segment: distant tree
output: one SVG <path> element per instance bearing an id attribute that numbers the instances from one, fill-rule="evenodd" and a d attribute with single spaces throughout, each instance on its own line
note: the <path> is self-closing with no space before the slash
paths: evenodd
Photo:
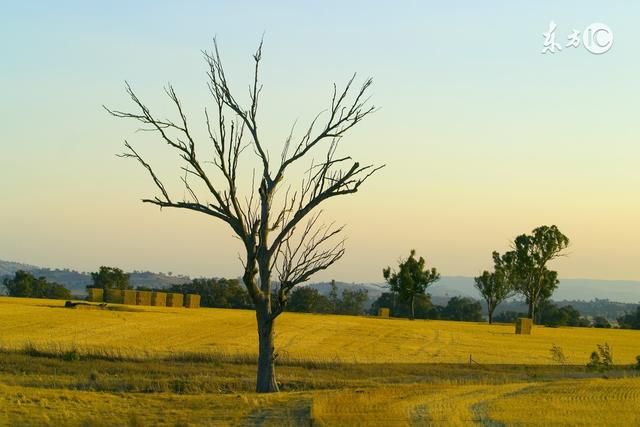
<path id="1" fill-rule="evenodd" d="M 545 302 L 538 311 L 537 317 L 538 323 L 551 327 L 563 326 L 568 324 L 569 319 L 569 314 L 567 311 L 560 308 L 555 304 L 551 302 Z"/>
<path id="2" fill-rule="evenodd" d="M 3 284 L 6 289 L 9 296 L 16 297 L 30 297 L 32 294 L 32 288 L 35 277 L 30 273 L 21 270 L 15 272 L 14 278 L 7 277 L 3 279 Z"/>
<path id="3" fill-rule="evenodd" d="M 237 279 L 211 278 L 194 279 L 189 283 L 178 285 L 173 285 L 167 289 L 169 292 L 198 294 L 201 298 L 200 304 L 204 307 L 227 308 L 234 308 L 247 309 L 252 308 L 252 301 L 247 291 L 240 283 Z"/>
<path id="4" fill-rule="evenodd" d="M 105 290 L 110 289 L 119 289 L 123 290 L 132 288 L 129 284 L 129 274 L 123 272 L 120 268 L 101 266 L 98 272 L 92 272 L 91 275 L 93 281 L 92 288 L 101 288 Z"/>
<path id="5" fill-rule="evenodd" d="M 338 295 L 337 286 L 335 280 L 332 280 L 330 286 L 330 290 L 328 298 L 329 300 L 329 309 L 328 311 L 332 313 L 336 313 L 338 309 L 339 298 Z"/>
<path id="6" fill-rule="evenodd" d="M 306 286 L 304 287 L 296 288 L 291 292 L 287 306 L 287 310 L 295 312 L 324 313 L 331 311 L 329 300 L 326 296 L 320 294 L 318 290 L 311 287 Z"/>
<path id="7" fill-rule="evenodd" d="M 611 328 L 611 324 L 610 323 L 605 317 L 602 316 L 598 316 L 594 318 L 593 323 L 593 327 L 596 328 Z"/>
<path id="8" fill-rule="evenodd" d="M 392 271 L 389 266 L 383 270 L 383 276 L 389 285 L 392 292 L 396 293 L 406 302 L 410 304 L 411 310 L 410 320 L 415 319 L 415 298 L 419 295 L 424 295 L 428 287 L 439 279 L 440 275 L 435 268 L 427 269 L 425 259 L 422 257 L 415 259 L 416 250 L 411 250 L 410 255 L 407 259 L 399 263 L 399 268 L 398 272 Z"/>
<path id="9" fill-rule="evenodd" d="M 397 294 L 390 292 L 384 292 L 372 304 L 370 312 L 373 315 L 377 315 L 380 308 L 389 308 L 391 317 L 408 318 L 411 316 L 411 308 L 406 302 L 399 298 Z M 414 302 L 415 318 L 420 319 L 435 319 L 439 318 L 439 313 L 437 308 L 432 302 L 429 294 L 417 295 Z"/>
<path id="10" fill-rule="evenodd" d="M 49 282 L 43 277 L 37 278 L 30 273 L 22 270 L 17 270 L 13 278 L 8 277 L 3 279 L 3 284 L 6 289 L 9 296 L 18 297 L 42 298 L 55 299 L 70 299 L 72 295 L 70 291 L 60 284 L 55 282 Z"/>
<path id="11" fill-rule="evenodd" d="M 619 324 L 620 328 L 627 329 L 640 329 L 640 306 L 638 306 L 635 312 L 626 313 L 617 319 Z"/>
<path id="12" fill-rule="evenodd" d="M 488 321 L 490 325 L 493 320 L 493 314 L 497 306 L 503 301 L 513 295 L 514 291 L 509 268 L 505 263 L 499 253 L 494 251 L 492 256 L 494 261 L 494 272 L 484 271 L 480 276 L 475 278 L 475 286 L 487 304 L 488 316 Z"/>
<path id="13" fill-rule="evenodd" d="M 527 316 L 527 314 L 509 310 L 510 311 L 505 311 L 495 316 L 493 320 L 496 322 L 501 323 L 515 323 L 515 322 L 518 318 L 522 318 Z"/>
<path id="14" fill-rule="evenodd" d="M 338 303 L 337 314 L 354 315 L 359 315 L 363 314 L 368 295 L 368 291 L 365 289 L 343 289 L 341 298 Z"/>
<path id="15" fill-rule="evenodd" d="M 479 302 L 467 297 L 452 297 L 442 311 L 442 319 L 449 320 L 479 322 L 483 320 L 482 313 L 482 308 Z"/>
<path id="16" fill-rule="evenodd" d="M 535 312 L 542 302 L 550 298 L 559 283 L 556 272 L 548 269 L 547 264 L 554 259 L 558 258 L 569 245 L 569 239 L 553 224 L 552 226 L 542 226 L 534 229 L 531 235 L 523 234 L 517 237 L 514 242 L 514 249 L 501 257 L 507 269 L 508 268 L 516 291 L 525 297 L 528 307 L 528 317 L 535 320 Z"/>

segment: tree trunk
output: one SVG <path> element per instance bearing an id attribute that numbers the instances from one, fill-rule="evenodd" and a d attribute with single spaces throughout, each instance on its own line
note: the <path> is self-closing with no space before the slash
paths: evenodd
<path id="1" fill-rule="evenodd" d="M 489 309 L 488 312 L 488 323 L 491 324 L 492 324 L 493 319 L 493 315 L 494 309 Z"/>
<path id="2" fill-rule="evenodd" d="M 534 318 L 535 312 L 535 307 L 533 301 L 530 301 L 529 304 L 528 312 L 528 316 L 533 322 Z"/>
<path id="3" fill-rule="evenodd" d="M 415 319 L 414 306 L 415 297 L 413 294 L 411 297 L 411 315 L 410 320 L 414 320 Z"/>
<path id="4" fill-rule="evenodd" d="M 263 393 L 277 392 L 279 390 L 275 375 L 275 371 L 274 332 L 273 334 L 274 320 L 270 319 L 270 314 L 266 309 L 256 307 L 256 314 L 258 326 L 259 344 L 258 367 L 257 371 L 256 392 Z"/>

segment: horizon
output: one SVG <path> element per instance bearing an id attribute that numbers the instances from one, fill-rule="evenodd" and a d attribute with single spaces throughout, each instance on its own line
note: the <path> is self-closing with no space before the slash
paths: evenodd
<path id="1" fill-rule="evenodd" d="M 263 73 L 264 99 L 260 123 L 272 154 L 277 152 L 294 119 L 303 127 L 329 102 L 332 82 L 342 86 L 353 72 L 374 78 L 372 103 L 380 109 L 345 137 L 342 151 L 363 163 L 388 164 L 355 195 L 328 203 L 325 219 L 346 225 L 346 256 L 330 269 L 311 278 L 322 282 L 338 276 L 349 282 L 382 282 L 382 268 L 392 266 L 412 248 L 447 277 L 473 277 L 490 268 L 492 250 L 505 251 L 514 237 L 541 225 L 556 224 L 571 240 L 568 255 L 550 265 L 562 279 L 640 281 L 637 265 L 640 238 L 637 160 L 640 153 L 636 112 L 640 106 L 640 63 L 635 54 L 640 31 L 633 19 L 640 5 L 623 3 L 534 4 L 467 3 L 439 5 L 408 2 L 399 7 L 388 5 L 298 5 L 286 2 L 270 5 L 256 4 L 248 10 L 240 5 L 200 3 L 197 15 L 175 3 L 121 4 L 128 14 L 115 13 L 121 8 L 71 2 L 58 5 L 7 5 L 0 30 L 8 62 L 0 73 L 7 85 L 0 107 L 6 125 L 0 130 L 0 182 L 4 182 L 0 227 L 0 257 L 89 271 L 102 264 L 151 271 L 188 271 L 190 276 L 239 277 L 242 268 L 236 257 L 241 247 L 224 224 L 191 213 L 157 209 L 139 200 L 156 194 L 153 184 L 137 165 L 117 157 L 126 138 L 154 163 L 173 190 L 179 182 L 174 160 L 161 145 L 136 130 L 136 124 L 111 119 L 100 106 L 130 109 L 123 82 L 127 79 L 154 111 L 171 114 L 161 88 L 169 81 L 176 87 L 193 126 L 202 132 L 202 108 L 212 103 L 207 95 L 201 50 L 210 48 L 216 35 L 234 88 L 246 87 L 252 55 L 264 31 L 265 37 Z M 612 50 L 600 56 L 569 48 L 556 55 L 542 55 L 543 36 L 551 21 L 557 22 L 561 42 L 572 28 L 582 29 L 594 21 L 607 23 L 616 37 Z M 210 18 L 221 14 L 229 18 L 211 25 Z M 179 35 L 165 30 L 180 25 Z M 326 34 L 326 22 L 333 22 L 331 34 Z"/>
<path id="2" fill-rule="evenodd" d="M 196 278 L 214 278 L 241 279 L 241 276 L 231 277 L 223 276 L 214 274 L 209 276 L 204 276 L 193 274 L 168 270 L 163 271 L 159 270 L 142 270 L 134 268 L 130 270 L 122 269 L 125 273 L 132 273 L 136 272 L 143 273 L 150 273 L 167 275 L 170 271 L 172 276 L 183 276 L 191 279 Z M 86 270 L 81 270 L 67 266 L 61 266 L 39 265 L 18 261 L 8 259 L 0 258 L 0 262 L 4 262 L 24 265 L 37 268 L 52 270 L 62 270 L 67 269 L 74 272 L 86 274 L 96 271 L 101 266 L 96 266 L 95 268 Z M 605 278 L 573 277 L 562 277 L 558 280 L 573 281 L 619 282 L 623 282 L 640 283 L 640 280 L 628 279 Z M 349 284 L 370 284 L 374 285 L 381 284 L 385 284 L 384 280 L 377 281 L 353 280 L 342 280 L 339 278 L 330 278 L 316 281 L 310 280 L 304 284 L 328 283 L 334 280 L 337 282 Z M 472 279 L 477 276 L 469 275 L 451 275 L 445 274 L 440 278 L 455 278 Z M 120 268 L 117 264 L 108 267 Z"/>

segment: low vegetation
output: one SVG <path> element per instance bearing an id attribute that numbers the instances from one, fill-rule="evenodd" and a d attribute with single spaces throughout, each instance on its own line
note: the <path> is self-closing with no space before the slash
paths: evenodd
<path id="1" fill-rule="evenodd" d="M 632 369 L 640 350 L 640 336 L 636 331 L 538 327 L 531 336 L 515 336 L 512 325 L 426 320 L 385 319 L 348 316 L 283 313 L 290 321 L 284 323 L 277 334 L 280 394 L 263 395 L 254 393 L 255 345 L 254 312 L 245 310 L 110 306 L 116 310 L 72 310 L 63 308 L 63 301 L 0 297 L 0 424 L 45 425 L 302 425 L 393 425 L 430 424 L 516 424 L 527 420 L 527 407 L 547 405 L 540 422 L 551 424 L 637 424 L 640 420 L 636 408 L 640 403 L 640 371 Z M 591 352 L 599 343 L 603 349 L 616 348 L 616 363 L 599 354 L 601 360 L 610 360 L 604 381 L 602 370 L 585 366 Z"/>

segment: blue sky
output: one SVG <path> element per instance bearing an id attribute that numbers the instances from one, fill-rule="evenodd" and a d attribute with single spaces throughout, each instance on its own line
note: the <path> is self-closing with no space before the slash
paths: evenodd
<path id="1" fill-rule="evenodd" d="M 638 137 L 640 5 L 627 2 L 505 2 L 362 2 L 112 2 L 96 5 L 79 2 L 10 3 L 0 6 L 1 87 L 0 168 L 0 258 L 90 271 L 102 264 L 196 275 L 238 276 L 240 246 L 224 225 L 186 212 L 162 212 L 138 201 L 153 194 L 153 186 L 137 165 L 117 158 L 125 137 L 149 157 L 176 191 L 181 191 L 171 152 L 147 136 L 135 132 L 135 125 L 108 117 L 101 105 L 126 109 L 125 79 L 155 111 L 172 114 L 161 88 L 170 80 L 181 96 L 194 123 L 202 124 L 202 110 L 209 102 L 201 50 L 211 48 L 212 37 L 217 35 L 233 86 L 245 93 L 254 49 L 264 32 L 262 129 L 269 146 L 276 153 L 294 119 L 303 124 L 328 105 L 332 82 L 343 83 L 353 72 L 374 78 L 373 103 L 381 109 L 345 139 L 344 151 L 360 161 L 389 164 L 354 197 L 327 204 L 327 217 L 347 224 L 347 254 L 338 266 L 318 277 L 355 281 L 381 281 L 381 269 L 414 248 L 447 275 L 473 275 L 490 266 L 491 250 L 506 250 L 510 239 L 541 224 L 557 224 L 572 240 L 571 254 L 554 265 L 565 277 L 640 279 L 636 261 L 640 255 Z M 606 23 L 614 32 L 614 47 L 604 55 L 592 55 L 582 47 L 542 56 L 543 34 L 551 21 L 556 21 L 558 42 L 565 44 L 567 35 L 594 22 Z"/>

